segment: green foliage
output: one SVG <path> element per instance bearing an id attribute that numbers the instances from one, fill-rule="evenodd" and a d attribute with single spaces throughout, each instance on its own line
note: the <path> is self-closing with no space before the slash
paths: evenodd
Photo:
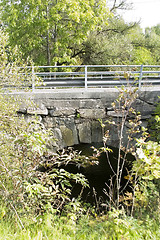
<path id="1" fill-rule="evenodd" d="M 139 25 L 135 23 L 126 24 L 122 17 L 116 15 L 108 19 L 108 26 L 102 26 L 102 30 L 91 32 L 86 42 L 83 43 L 82 54 L 80 55 L 82 60 L 83 60 L 83 64 L 91 64 L 91 65 L 95 64 L 100 65 L 100 64 L 104 65 L 104 63 L 109 65 L 114 64 L 137 64 L 139 65 L 144 64 L 149 65 L 159 64 L 160 60 L 159 54 L 160 42 L 160 38 L 158 28 L 159 30 L 159 25 L 152 28 L 147 28 L 144 34 Z"/>
<path id="2" fill-rule="evenodd" d="M 100 27 L 102 23 L 106 24 L 106 21 L 109 14 L 106 5 L 105 1 L 85 0 L 81 1 L 74 0 L 70 1 L 64 0 L 53 1 L 49 0 L 33 1 L 34 0 L 16 2 L 18 1 L 3 0 L 1 1 L 2 13 L 2 20 L 9 35 L 9 41 L 12 47 L 18 45 L 22 51 L 25 58 L 29 57 L 30 55 L 34 62 L 40 65 L 50 65 L 66 63 L 76 64 L 78 60 L 77 56 L 80 50 L 80 46 L 86 39 L 90 31 Z"/>
<path id="3" fill-rule="evenodd" d="M 12 48 L 18 46 L 21 51 L 24 58 L 30 57 L 36 65 L 91 64 L 132 64 L 159 64 L 160 60 L 159 53 L 160 44 L 159 25 L 146 29 L 144 34 L 138 23 L 132 23 L 126 24 L 124 20 L 114 10 L 114 14 L 108 11 L 105 1 L 87 0 L 79 1 L 75 0 L 69 1 L 54 0 L 56 1 L 47 0 L 33 1 L 34 0 L 16 2 L 18 1 L 4 0 L 0 3 L 2 11 L 1 16 L 2 24 L 5 30 L 9 35 L 9 44 Z M 123 7 L 120 3 L 119 7 Z"/>
<path id="4" fill-rule="evenodd" d="M 160 151 L 160 146 L 157 142 L 149 141 L 147 141 L 147 143 L 145 138 L 140 138 L 142 139 L 137 139 L 137 143 L 138 142 L 136 151 L 137 157 L 136 161 L 133 166 L 133 171 L 137 172 L 138 177 L 144 180 L 148 180 L 159 179 L 160 177 L 160 155 L 159 157 Z"/>
<path id="5" fill-rule="evenodd" d="M 155 110 L 154 115 L 149 121 L 149 128 L 151 136 L 153 139 L 154 140 L 158 142 L 159 144 L 160 140 L 160 103 L 158 103 Z"/>
<path id="6" fill-rule="evenodd" d="M 57 0 L 53 1 L 49 0 L 45 1 L 44 0 L 36 1 L 31 0 L 27 1 L 19 1 L 3 0 L 1 3 L 1 19 L 3 27 L 9 36 L 9 44 L 12 48 L 18 46 L 22 52 L 23 58 L 27 59 L 30 56 L 36 65 L 91 64 L 133 64 L 160 64 L 159 52 L 160 46 L 160 26 L 158 25 L 151 28 L 146 28 L 144 34 L 138 23 L 132 23 L 126 24 L 122 17 L 115 12 L 113 13 L 109 12 L 105 1 L 87 0 L 76 1 L 78 0 L 67 1 Z M 125 2 L 121 5 L 118 6 L 121 7 Z"/>
<path id="7" fill-rule="evenodd" d="M 76 163 L 76 154 L 72 155 L 61 154 L 55 154 L 55 155 L 48 152 L 47 146 L 52 138 L 50 132 L 46 131 L 43 125 L 35 118 L 31 118 L 26 121 L 23 117 L 18 116 L 16 112 L 17 109 L 14 101 L 7 96 L 6 98 L 1 94 L 0 103 L 1 108 L 0 113 L 0 123 L 1 121 L 0 130 L 0 169 L 1 173 L 0 178 L 0 199 L 8 208 L 8 214 L 11 210 L 15 210 L 16 214 L 26 215 L 41 214 L 46 211 L 61 211 L 63 206 L 68 202 L 70 202 L 71 190 L 72 186 L 71 183 L 75 184 L 78 183 L 84 187 L 88 186 L 86 180 L 82 174 L 72 174 L 59 167 L 62 163 L 66 165 L 73 159 Z M 46 162 L 46 158 L 50 154 L 50 160 Z M 44 171 L 40 170 L 42 169 L 47 169 Z"/>
<path id="8" fill-rule="evenodd" d="M 155 63 L 153 62 L 155 62 L 151 52 L 147 49 L 143 47 L 139 47 L 135 49 L 133 54 L 132 57 L 134 63 L 138 65 L 142 64 L 151 65 Z"/>
<path id="9" fill-rule="evenodd" d="M 81 165 L 82 159 L 78 153 L 71 152 L 67 154 L 63 152 L 58 154 L 51 153 L 47 146 L 49 146 L 53 140 L 51 131 L 45 129 L 44 125 L 39 121 L 37 116 L 30 116 L 26 118 L 22 115 L 18 114 L 20 104 L 24 103 L 24 99 L 16 98 L 10 94 L 7 93 L 0 90 L 0 173 L 0 197 L 1 209 L 0 218 L 3 219 L 5 217 L 15 218 L 23 229 L 24 225 L 21 219 L 25 217 L 29 219 L 47 212 L 51 212 L 53 213 L 61 211 L 64 205 L 71 201 L 71 189 L 74 184 L 78 183 L 84 187 L 88 186 L 86 180 L 82 174 L 73 174 L 66 171 L 61 167 L 62 164 L 67 165 L 69 162 L 77 160 L 77 164 Z M 1 69 L 1 81 L 3 87 L 4 85 L 6 75 L 10 83 L 15 84 L 16 90 L 24 79 L 25 72 L 21 72 L 21 68 L 18 66 L 25 66 L 22 59 L 20 61 L 17 54 L 17 59 L 13 58 L 13 63 L 9 62 L 6 50 L 7 40 L 2 32 L 1 39 L 2 37 L 1 48 L 2 57 L 0 60 L 2 64 Z M 15 56 L 15 53 L 10 52 L 9 56 Z M 15 73 L 13 68 L 18 69 Z M 83 162 L 86 163 L 87 159 Z"/>
<path id="10" fill-rule="evenodd" d="M 146 211 L 148 215 L 153 215 L 156 211 L 158 215 L 159 213 L 159 202 L 160 198 L 159 191 L 159 184 L 158 182 L 160 178 L 160 145 L 156 142 L 151 141 L 147 141 L 146 134 L 144 131 L 144 136 L 139 139 L 137 139 L 136 158 L 137 159 L 133 162 L 132 171 L 132 182 L 134 189 L 134 202 L 135 212 L 141 212 L 141 214 Z"/>
<path id="11" fill-rule="evenodd" d="M 3 220 L 0 225 L 0 239 L 26 240 L 53 239 L 57 240 L 62 239 L 78 239 L 76 240 L 86 239 L 90 240 L 93 239 L 97 240 L 114 239 L 141 240 L 146 239 L 153 239 L 158 240 L 160 235 L 159 225 L 159 221 L 156 215 L 154 218 L 149 218 L 149 217 L 138 219 L 126 216 L 122 210 L 118 211 L 114 209 L 106 215 L 99 217 L 90 217 L 87 215 L 81 215 L 81 219 L 77 220 L 73 217 L 58 217 L 54 215 L 50 214 L 46 214 L 43 216 L 38 217 L 34 219 L 34 223 L 29 224 L 29 221 L 26 222 L 26 229 L 22 230 L 17 226 L 15 226 L 13 221 L 8 222 Z"/>
<path id="12" fill-rule="evenodd" d="M 154 57 L 155 61 L 155 63 L 159 64 L 160 62 L 159 52 L 160 46 L 160 42 L 159 27 L 160 27 L 158 24 L 157 26 L 149 28 L 146 28 L 145 31 L 145 47 L 151 52 L 153 57 Z"/>
<path id="13" fill-rule="evenodd" d="M 108 154 L 109 149 L 107 148 L 109 136 L 109 130 L 105 130 L 105 124 L 101 124 L 103 131 L 104 135 L 103 140 L 105 148 L 106 156 L 108 162 L 111 169 L 113 173 L 110 179 L 110 185 L 105 184 L 107 187 L 105 193 L 108 198 L 107 207 L 111 208 L 113 206 L 118 209 L 120 209 L 125 201 L 126 197 L 125 198 L 126 188 L 130 185 L 130 181 L 126 182 L 125 186 L 122 185 L 123 178 L 122 176 L 125 169 L 128 161 L 127 156 L 128 153 L 134 153 L 135 149 L 134 144 L 134 138 L 136 134 L 140 132 L 139 127 L 141 123 L 141 117 L 136 111 L 133 107 L 133 105 L 138 95 L 137 88 L 133 87 L 128 84 L 127 88 L 123 86 L 119 91 L 119 95 L 117 99 L 112 103 L 112 107 L 114 112 L 118 117 L 114 120 L 112 118 L 109 122 L 108 119 L 106 122 L 113 126 L 115 132 L 117 130 L 118 148 L 118 154 L 117 158 L 116 169 L 114 170 L 113 166 Z M 128 140 L 125 144 L 124 140 L 124 135 L 127 135 Z M 126 125 L 128 126 L 128 130 L 126 132 Z"/>
<path id="14" fill-rule="evenodd" d="M 106 122 L 115 127 L 113 128 L 117 130 L 117 138 L 119 142 L 117 162 L 116 170 L 113 169 L 112 163 L 109 158 L 108 153 L 109 149 L 105 147 L 102 151 L 106 152 L 106 157 L 113 174 L 110 179 L 110 184 L 106 184 L 106 189 L 105 193 L 108 198 L 106 205 L 110 210 L 113 205 L 118 210 L 124 207 L 129 214 L 133 215 L 138 213 L 142 215 L 148 211 L 148 215 L 153 216 L 155 212 L 159 213 L 159 202 L 160 198 L 159 193 L 159 186 L 158 181 L 160 178 L 160 146 L 158 142 L 149 141 L 147 136 L 149 136 L 144 127 L 140 128 L 141 122 L 141 116 L 133 107 L 134 102 L 138 95 L 137 89 L 132 87 L 131 88 L 128 84 L 127 88 L 123 87 L 119 91 L 119 97 L 112 104 L 113 109 L 117 116 L 117 121 L 112 119 Z M 123 180 L 122 173 L 125 167 L 125 163 L 127 163 L 127 153 L 130 152 L 134 157 L 134 159 L 130 166 L 130 170 L 127 169 L 128 175 L 123 178 L 127 180 L 126 181 L 125 185 L 122 184 Z M 100 122 L 102 127 L 104 131 L 104 135 L 103 139 L 104 143 L 104 146 L 107 146 L 107 142 L 109 138 L 109 130 L 105 130 L 105 125 L 101 120 Z M 125 143 L 123 142 L 124 134 L 128 136 L 128 141 Z M 139 139 L 135 139 L 137 133 L 142 135 Z M 125 126 L 127 126 L 128 130 L 125 130 Z M 127 188 L 131 190 L 129 192 Z M 156 113 L 159 108 L 158 106 Z"/>
<path id="15" fill-rule="evenodd" d="M 104 64 L 108 65 L 113 64 L 130 64 L 131 62 L 131 55 L 133 51 L 133 47 L 131 43 L 131 41 L 129 37 L 129 31 L 132 26 L 131 24 L 126 24 L 122 18 L 118 17 L 113 17 L 108 19 L 108 24 L 107 26 L 103 26 L 101 30 L 92 32 L 89 36 L 87 40 L 83 45 L 83 49 L 81 57 L 83 61 L 83 64 L 91 64 L 91 65 L 95 64 L 100 65 L 100 64 L 104 65 Z"/>
<path id="16" fill-rule="evenodd" d="M 0 29 L 0 71 L 1 75 L 0 88 L 2 91 L 4 88 L 8 90 L 15 88 L 17 89 L 15 90 L 22 89 L 28 89 L 28 86 L 32 85 L 31 84 L 32 80 L 29 73 L 30 73 L 30 69 L 26 69 L 26 65 L 32 65 L 32 62 L 28 59 L 25 61 L 22 60 L 22 56 L 18 48 L 15 48 L 11 50 L 11 48 L 8 44 L 8 35 L 3 32 L 1 28 Z"/>

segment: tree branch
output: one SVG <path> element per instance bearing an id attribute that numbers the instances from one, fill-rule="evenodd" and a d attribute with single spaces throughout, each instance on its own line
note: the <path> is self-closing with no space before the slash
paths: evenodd
<path id="1" fill-rule="evenodd" d="M 121 0 L 121 2 L 119 3 L 117 3 L 117 0 L 114 0 L 113 6 L 111 7 L 110 11 L 112 12 L 118 9 L 123 10 L 127 10 L 131 9 L 132 4 L 128 4 L 127 5 L 126 0 Z"/>

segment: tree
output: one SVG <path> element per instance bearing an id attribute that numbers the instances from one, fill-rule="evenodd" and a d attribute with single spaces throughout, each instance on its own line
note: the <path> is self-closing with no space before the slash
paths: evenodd
<path id="1" fill-rule="evenodd" d="M 159 24 L 155 26 L 150 28 L 146 28 L 145 31 L 145 48 L 149 50 L 151 52 L 152 56 L 154 59 L 154 64 L 159 64 L 160 62 L 160 58 L 159 54 L 160 48 L 160 26 Z"/>
<path id="2" fill-rule="evenodd" d="M 103 26 L 100 30 L 92 32 L 89 36 L 86 42 L 83 43 L 82 55 L 81 56 L 84 65 L 85 64 L 92 64 L 90 65 L 97 64 L 110 64 L 132 64 L 132 55 L 134 50 L 134 46 L 132 44 L 132 32 L 136 31 L 137 24 L 135 23 L 126 24 L 123 18 L 119 16 L 114 16 L 108 19 L 108 24 L 107 26 Z"/>
<path id="3" fill-rule="evenodd" d="M 107 9 L 105 1 L 93 0 L 70 0 L 72 1 L 64 0 L 30 0 L 26 1 L 22 0 L 21 1 L 1 0 L 2 14 L 2 21 L 6 30 L 9 34 L 9 42 L 12 47 L 18 45 L 23 53 L 23 54 L 26 59 L 29 55 L 37 65 L 49 65 L 77 63 L 79 61 L 78 56 L 80 52 L 79 47 L 87 38 L 88 34 L 103 24 L 107 24 L 107 20 L 109 13 Z"/>
<path id="4" fill-rule="evenodd" d="M 87 40 L 83 43 L 81 51 L 81 57 L 83 64 L 99 64 L 97 65 L 104 64 L 108 65 L 115 64 L 129 64 L 133 65 L 133 64 L 137 65 L 144 64 L 150 65 L 154 64 L 159 63 L 159 59 L 160 37 L 156 32 L 158 32 L 157 28 L 150 29 L 146 29 L 146 31 L 144 34 L 141 28 L 137 23 L 126 23 L 122 17 L 116 15 L 108 19 L 108 25 L 103 27 L 97 31 L 91 32 Z"/>

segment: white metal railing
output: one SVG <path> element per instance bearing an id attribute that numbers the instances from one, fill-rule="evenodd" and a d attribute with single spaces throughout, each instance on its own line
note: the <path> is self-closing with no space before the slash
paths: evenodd
<path id="1" fill-rule="evenodd" d="M 84 65 L 82 66 L 42 66 L 36 67 L 34 74 L 42 79 L 44 84 L 43 86 L 39 86 L 39 88 L 50 88 L 73 87 L 83 87 L 86 89 L 90 87 L 111 87 L 123 85 L 131 84 L 136 85 L 140 88 L 144 85 L 160 85 L 160 66 L 154 65 Z M 34 91 L 34 85 L 33 88 Z"/>
<path id="2" fill-rule="evenodd" d="M 30 86 L 34 92 L 35 89 L 40 89 L 65 88 L 85 88 L 85 89 L 98 87 L 102 88 L 103 87 L 112 87 L 130 84 L 134 85 L 139 87 L 139 89 L 143 86 L 160 85 L 160 65 L 78 65 L 76 66 L 37 66 L 27 67 L 28 71 L 26 73 L 31 75 L 32 80 L 32 84 Z M 40 79 L 42 84 L 38 85 L 35 85 L 37 78 Z"/>

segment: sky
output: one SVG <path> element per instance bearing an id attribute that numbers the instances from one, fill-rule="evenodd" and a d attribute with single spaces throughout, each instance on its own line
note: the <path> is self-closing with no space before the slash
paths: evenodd
<path id="1" fill-rule="evenodd" d="M 124 19 L 128 22 L 131 21 L 139 21 L 140 19 L 140 25 L 143 29 L 147 27 L 151 27 L 157 25 L 159 22 L 160 24 L 160 0 L 126 0 L 127 3 L 133 2 L 133 10 L 128 10 L 124 12 L 121 11 L 122 14 Z"/>

